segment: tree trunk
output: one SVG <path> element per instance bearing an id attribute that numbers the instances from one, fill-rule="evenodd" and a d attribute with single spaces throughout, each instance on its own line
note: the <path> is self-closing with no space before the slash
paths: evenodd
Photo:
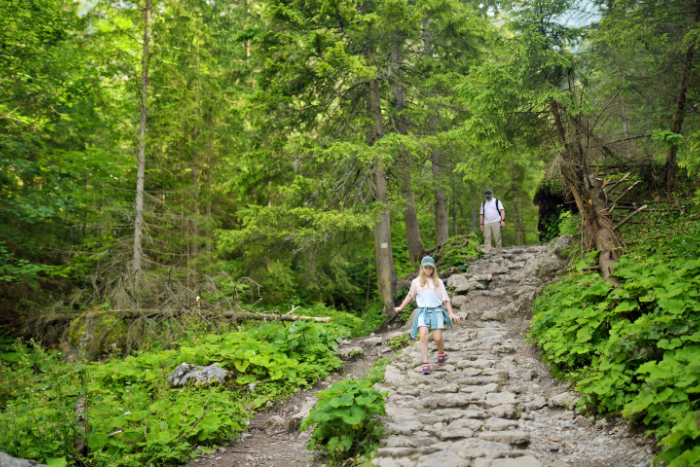
<path id="1" fill-rule="evenodd" d="M 404 214 L 404 220 L 406 231 L 410 262 L 413 264 L 420 262 L 423 247 L 415 204 L 415 195 L 413 189 L 411 170 L 411 155 L 402 147 L 400 148 L 401 170 L 401 188 L 402 196 L 407 204 Z M 396 82 L 393 88 L 395 100 L 395 109 L 397 114 L 396 127 L 397 132 L 402 135 L 408 135 L 408 124 L 405 116 L 400 114 L 405 110 L 405 89 L 401 81 L 404 74 L 400 71 L 400 59 L 398 51 L 398 47 L 395 43 L 392 47 L 392 59 L 393 65 L 396 71 Z"/>
<path id="2" fill-rule="evenodd" d="M 434 191 L 435 201 L 436 240 L 436 246 L 440 246 L 448 240 L 449 234 L 449 221 L 447 195 L 445 189 L 441 186 L 443 170 L 442 163 L 443 163 L 441 150 L 435 150 L 431 152 L 433 180 L 435 187 Z M 431 130 L 431 134 L 436 134 L 437 130 Z M 431 124 L 434 129 L 436 127 Z"/>
<path id="3" fill-rule="evenodd" d="M 672 133 L 681 134 L 684 117 L 684 111 L 686 103 L 686 97 L 692 65 L 692 61 L 694 50 L 693 46 L 689 45 L 684 58 L 674 116 L 671 129 Z M 667 191 L 667 195 L 671 197 L 675 185 L 678 172 L 677 151 L 677 147 L 670 147 L 665 164 L 665 183 Z M 699 0 L 694 14 L 693 23 L 697 23 L 700 18 L 700 2 Z"/>
<path id="4" fill-rule="evenodd" d="M 194 193 L 193 202 L 193 206 L 191 223 L 192 227 L 191 252 L 191 258 L 190 267 L 188 271 L 188 281 L 190 288 L 194 289 L 196 285 L 197 275 L 197 266 L 199 226 L 199 202 L 198 177 L 199 173 L 198 156 L 198 123 L 199 115 L 198 98 L 199 86 L 198 77 L 195 76 L 194 92 L 195 110 L 194 108 L 195 120 L 193 127 L 193 149 L 192 172 L 192 180 Z M 199 38 L 196 39 L 195 71 L 196 76 L 199 71 Z"/>
<path id="5" fill-rule="evenodd" d="M 206 202 L 207 230 L 207 259 L 211 261 L 212 233 L 212 221 L 211 223 L 212 211 L 211 206 L 212 200 L 212 165 L 213 137 L 211 131 L 208 136 L 207 153 L 207 198 Z"/>
<path id="6" fill-rule="evenodd" d="M 629 134 L 628 117 L 626 109 L 626 103 L 623 92 L 622 87 L 622 72 L 619 57 L 615 53 L 616 66 L 617 64 L 619 90 L 621 109 L 621 116 L 624 139 L 629 139 Z M 632 156 L 629 142 L 627 142 L 626 154 L 630 160 Z"/>
<path id="7" fill-rule="evenodd" d="M 517 206 L 517 186 L 515 178 L 513 156 L 510 159 L 511 183 L 511 192 L 513 200 L 512 202 L 513 208 L 513 220 L 516 238 L 516 245 L 522 245 L 522 243 L 520 231 L 521 231 L 520 224 L 520 218 Z"/>
<path id="8" fill-rule="evenodd" d="M 607 202 L 607 197 L 601 182 L 591 172 L 577 141 L 568 141 L 559 108 L 559 104 L 552 99 L 550 103 L 550 108 L 553 118 L 558 139 L 563 151 L 563 159 L 561 165 L 561 171 L 580 211 L 585 235 L 585 241 L 588 247 L 600 251 L 598 260 L 601 274 L 604 280 L 615 285 L 620 282 L 612 275 L 612 265 L 619 260 L 621 245 L 614 233 L 614 226 Z"/>
<path id="9" fill-rule="evenodd" d="M 434 187 L 435 205 L 436 239 L 436 246 L 440 246 L 448 240 L 449 234 L 449 223 L 448 206 L 446 192 L 442 186 L 443 164 L 443 154 L 439 149 L 434 148 L 431 153 L 432 170 Z M 439 114 L 437 108 L 431 103 L 428 105 L 430 114 L 428 120 L 429 134 L 433 135 L 437 134 L 439 127 Z M 429 21 L 426 17 L 422 22 L 423 29 L 424 57 L 432 58 L 432 52 L 429 27 Z M 434 98 L 434 92 L 428 92 L 428 99 Z"/>
<path id="10" fill-rule="evenodd" d="M 380 219 L 374 230 L 375 251 L 378 287 L 379 295 L 383 303 L 383 309 L 388 319 L 393 318 L 395 311 L 394 298 L 396 287 L 396 279 L 392 254 L 388 186 L 386 174 L 386 169 L 381 161 L 377 161 L 371 167 L 371 182 L 375 201 L 381 204 L 383 209 L 379 216 Z M 368 116 L 375 122 L 368 133 L 368 145 L 372 146 L 383 137 L 382 119 L 379 82 L 376 77 L 367 81 L 366 85 L 367 110 Z"/>
<path id="11" fill-rule="evenodd" d="M 142 266 L 142 238 L 144 222 L 143 217 L 143 213 L 145 181 L 145 172 L 146 158 L 145 151 L 147 124 L 147 105 L 148 71 L 151 1 L 147 0 L 144 10 L 144 30 L 142 50 L 142 66 L 140 117 L 139 148 L 137 166 L 137 177 L 135 207 L 134 250 L 133 262 L 134 276 L 134 293 L 135 307 L 138 307 L 139 276 Z"/>
<path id="12" fill-rule="evenodd" d="M 452 200 L 452 206 L 453 236 L 458 236 L 457 213 L 457 204 L 456 185 L 454 181 L 454 177 L 453 177 Z"/>

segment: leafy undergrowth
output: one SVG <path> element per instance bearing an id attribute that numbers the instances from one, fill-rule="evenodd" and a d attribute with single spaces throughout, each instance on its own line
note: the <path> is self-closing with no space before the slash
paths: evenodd
<path id="1" fill-rule="evenodd" d="M 308 307 L 300 307 L 295 310 L 295 314 L 317 317 L 329 317 L 333 319 L 333 323 L 348 329 L 352 337 L 360 337 L 365 336 L 373 332 L 386 323 L 386 316 L 383 312 L 383 305 L 381 301 L 375 299 L 370 305 L 363 315 L 359 316 L 348 312 L 333 310 L 323 303 L 316 303 Z"/>
<path id="2" fill-rule="evenodd" d="M 442 247 L 439 257 L 440 268 L 456 267 L 463 271 L 467 271 L 470 263 L 475 261 L 484 255 L 478 251 L 478 241 L 475 233 L 468 236 L 451 237 Z"/>
<path id="3" fill-rule="evenodd" d="M 102 363 L 64 363 L 58 354 L 47 353 L 37 345 L 30 349 L 16 344 L 16 358 L 0 365 L 0 450 L 15 456 L 33 459 L 54 466 L 80 464 L 92 466 L 115 466 L 171 465 L 187 461 L 198 446 L 202 450 L 233 440 L 246 428 L 246 421 L 255 411 L 314 383 L 343 364 L 334 356 L 337 340 L 349 336 L 347 329 L 336 325 L 295 322 L 291 325 L 267 324 L 248 331 L 206 336 L 199 342 L 188 343 L 175 350 L 139 353 L 121 360 L 115 359 Z M 217 362 L 233 376 L 223 386 L 171 388 L 166 379 L 181 362 L 207 365 Z"/>
<path id="4" fill-rule="evenodd" d="M 577 408 L 581 412 L 604 414 L 620 414 L 647 425 L 649 432 L 657 438 L 662 448 L 656 459 L 671 467 L 700 466 L 700 276 L 700 225 L 696 215 L 687 215 L 668 224 L 656 223 L 653 228 L 639 232 L 639 241 L 623 256 L 615 274 L 621 281 L 619 288 L 614 288 L 595 274 L 578 272 L 551 286 L 534 303 L 534 314 L 528 339 L 537 343 L 555 375 L 575 381 L 582 396 Z M 588 265 L 584 260 L 577 267 Z"/>
<path id="5" fill-rule="evenodd" d="M 388 393 L 376 391 L 373 387 L 374 383 L 383 382 L 385 369 L 391 359 L 380 359 L 373 364 L 369 375 L 359 380 L 344 380 L 334 384 L 318 394 L 319 400 L 317 407 L 311 410 L 310 416 L 302 423 L 300 430 L 306 430 L 313 426 L 313 433 L 307 447 L 310 451 L 317 447 L 327 452 L 330 464 L 339 464 L 352 457 L 357 465 L 372 458 L 378 447 L 378 441 L 386 434 L 376 416 L 385 415 L 385 398 Z"/>
<path id="6" fill-rule="evenodd" d="M 377 447 L 377 442 L 384 434 L 381 423 L 372 417 L 379 415 L 385 415 L 384 398 L 387 393 L 381 393 L 373 389 L 370 383 L 351 380 L 345 380 L 335 384 L 318 394 L 319 400 L 317 407 L 312 410 L 309 417 L 302 424 L 300 429 L 304 430 L 315 424 L 310 441 L 307 447 L 312 450 L 317 446 L 327 451 L 329 455 L 343 459 L 360 454 L 367 454 Z"/>

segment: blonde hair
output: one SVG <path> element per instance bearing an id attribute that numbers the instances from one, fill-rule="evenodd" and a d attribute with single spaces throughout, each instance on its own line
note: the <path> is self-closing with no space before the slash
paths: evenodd
<path id="1" fill-rule="evenodd" d="M 419 274 L 418 276 L 420 288 L 425 286 L 427 282 L 427 278 L 424 269 L 427 266 L 421 266 L 419 270 Z M 430 266 L 428 267 L 432 267 L 433 271 L 431 279 L 432 279 L 434 287 L 438 287 L 439 282 L 438 281 L 437 272 L 435 267 Z"/>

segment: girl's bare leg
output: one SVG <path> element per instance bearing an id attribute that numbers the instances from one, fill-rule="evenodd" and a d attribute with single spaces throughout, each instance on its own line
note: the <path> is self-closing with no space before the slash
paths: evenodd
<path id="1" fill-rule="evenodd" d="M 420 337 L 420 346 L 422 358 L 424 363 L 428 361 L 428 346 L 429 334 L 430 328 L 426 326 L 427 327 L 419 327 Z"/>
<path id="2" fill-rule="evenodd" d="M 442 331 L 441 329 L 437 329 L 433 331 L 433 339 L 435 342 L 437 347 L 438 353 L 443 353 L 444 347 L 444 340 L 442 335 Z M 426 351 L 427 349 L 427 339 L 426 341 Z"/>

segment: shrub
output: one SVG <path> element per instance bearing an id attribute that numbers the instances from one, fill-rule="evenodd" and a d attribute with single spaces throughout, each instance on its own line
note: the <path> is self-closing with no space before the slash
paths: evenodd
<path id="1" fill-rule="evenodd" d="M 468 236 L 463 236 L 453 237 L 443 244 L 439 258 L 440 268 L 456 267 L 463 271 L 467 270 L 470 263 L 477 260 L 482 255 L 477 249 L 478 245 L 478 241 L 475 233 Z"/>
<path id="2" fill-rule="evenodd" d="M 583 396 L 577 410 L 600 413 L 620 413 L 646 424 L 664 447 L 657 457 L 670 467 L 683 467 L 700 463 L 700 431 L 697 424 L 700 414 L 700 400 L 696 396 L 700 391 L 700 289 L 700 230 L 696 223 L 668 232 L 668 237 L 659 235 L 656 230 L 621 259 L 615 273 L 620 279 L 620 287 L 614 288 L 596 275 L 576 273 L 549 287 L 536 301 L 528 339 L 536 341 L 556 375 L 572 379 Z"/>
<path id="3" fill-rule="evenodd" d="M 311 450 L 315 447 L 322 447 L 332 456 L 346 458 L 359 454 L 365 454 L 376 448 L 376 443 L 383 434 L 383 430 L 380 423 L 376 420 L 371 420 L 374 415 L 385 415 L 384 402 L 387 393 L 381 393 L 372 389 L 371 383 L 347 380 L 335 384 L 318 394 L 319 400 L 317 407 L 311 411 L 310 415 L 302 424 L 300 429 L 305 430 L 315 424 L 314 430 L 307 448 Z"/>
<path id="4" fill-rule="evenodd" d="M 95 467 L 114 466 L 172 465 L 187 462 L 196 446 L 213 446 L 234 440 L 245 428 L 245 420 L 253 414 L 252 410 L 294 393 L 297 387 L 307 387 L 343 364 L 334 354 L 338 339 L 348 335 L 347 330 L 332 325 L 309 322 L 295 322 L 288 327 L 282 324 L 267 324 L 248 331 L 206 336 L 178 349 L 155 352 L 140 352 L 125 358 L 87 364 L 63 362 L 58 354 L 48 353 L 37 346 L 31 349 L 16 345 L 14 358 L 0 363 L 0 451 L 54 465 L 79 463 Z M 171 388 L 165 380 L 181 362 L 207 365 L 217 362 L 232 372 L 233 378 L 223 386 Z M 76 448 L 76 439 L 85 441 L 89 450 L 86 457 Z"/>
<path id="5" fill-rule="evenodd" d="M 407 335 L 403 335 L 398 337 L 397 337 L 390 340 L 388 342 L 389 347 L 393 350 L 396 350 L 404 347 L 409 344 L 409 339 Z"/>

